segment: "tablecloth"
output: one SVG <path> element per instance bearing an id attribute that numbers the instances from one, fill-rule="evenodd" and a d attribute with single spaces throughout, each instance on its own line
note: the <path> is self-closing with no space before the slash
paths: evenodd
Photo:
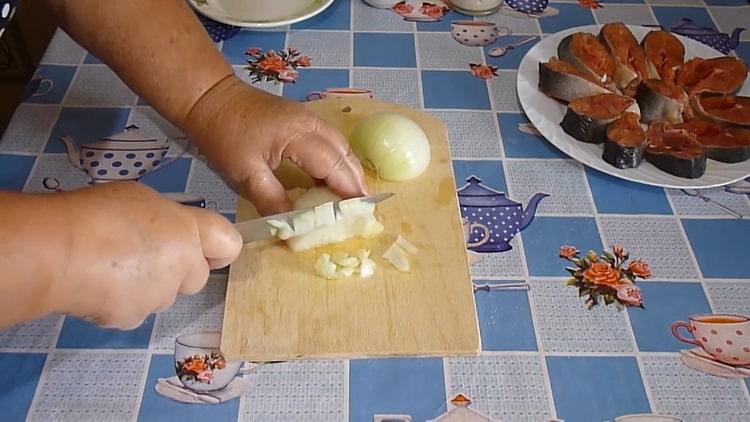
<path id="1" fill-rule="evenodd" d="M 540 202 L 532 223 L 511 241 L 508 251 L 487 253 L 471 269 L 476 285 L 528 282 L 529 290 L 477 290 L 476 297 L 483 349 L 481 356 L 468 358 L 414 358 L 310 361 L 264 365 L 250 376 L 253 389 L 240 399 L 217 405 L 178 404 L 154 393 L 156 379 L 174 375 L 174 339 L 179 334 L 221 328 L 227 273 L 213 274 L 206 288 L 195 296 L 181 297 L 173 307 L 132 331 L 104 330 L 72 317 L 53 316 L 0 331 L 0 421 L 232 420 L 253 421 L 430 420 L 460 408 L 494 421 L 604 421 L 626 414 L 655 413 L 674 415 L 689 421 L 750 421 L 750 398 L 747 379 L 727 379 L 693 370 L 681 362 L 680 351 L 693 347 L 672 337 L 670 324 L 696 314 L 719 313 L 750 315 L 750 198 L 723 189 L 695 192 L 649 187 L 609 177 L 568 159 L 530 129 L 517 101 L 515 86 L 518 63 L 534 42 L 520 46 L 499 59 L 488 56 L 489 49 L 532 35 L 550 34 L 568 27 L 613 21 L 677 28 L 687 18 L 707 35 L 727 34 L 725 42 L 733 53 L 750 63 L 750 34 L 733 30 L 750 24 L 750 8 L 746 0 L 644 0 L 551 2 L 542 17 L 520 16 L 506 8 L 482 19 L 510 28 L 513 33 L 486 47 L 467 47 L 451 39 L 451 22 L 468 18 L 451 11 L 430 22 L 409 22 L 390 10 L 372 9 L 359 0 L 338 0 L 327 11 L 310 20 L 272 31 L 242 30 L 217 45 L 248 84 L 254 75 L 246 68 L 251 55 L 294 48 L 312 61 L 283 83 L 259 82 L 254 85 L 294 100 L 304 100 L 309 93 L 337 87 L 367 88 L 379 99 L 424 109 L 443 120 L 448 130 L 457 185 L 462 188 L 473 175 L 483 185 L 525 205 L 535 193 L 551 194 Z M 89 184 L 89 177 L 71 163 L 59 138 L 69 134 L 81 145 L 136 124 L 145 135 L 172 137 L 171 162 L 143 176 L 140 181 L 162 192 L 181 192 L 203 198 L 232 220 L 237 198 L 203 162 L 183 150 L 184 140 L 103 64 L 58 29 L 0 144 L 0 188 L 45 193 L 44 178 L 55 178 L 63 191 Z M 574 287 L 566 287 L 566 262 L 558 257 L 562 244 L 599 252 L 616 245 L 649 264 L 652 277 L 639 283 L 645 309 L 630 307 L 620 312 L 614 305 L 588 308 Z M 471 72 L 472 63 L 490 71 Z"/>

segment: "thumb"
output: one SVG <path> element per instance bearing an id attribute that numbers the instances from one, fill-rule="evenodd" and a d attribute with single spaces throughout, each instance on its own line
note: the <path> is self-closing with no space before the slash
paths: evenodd
<path id="1" fill-rule="evenodd" d="M 228 220 L 219 214 L 208 210 L 192 207 L 188 207 L 189 212 L 193 214 L 197 226 L 203 254 L 207 261 L 210 269 L 215 269 L 222 268 L 232 263 L 238 256 L 242 247 L 242 239 L 240 235 Z"/>

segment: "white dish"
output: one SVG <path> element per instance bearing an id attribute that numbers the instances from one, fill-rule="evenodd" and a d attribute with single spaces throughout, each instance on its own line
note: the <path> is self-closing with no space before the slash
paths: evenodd
<path id="1" fill-rule="evenodd" d="M 602 145 L 588 144 L 577 140 L 565 133 L 560 125 L 567 107 L 544 94 L 538 90 L 539 73 L 538 66 L 540 62 L 546 62 L 551 57 L 557 55 L 557 46 L 564 37 L 575 32 L 586 32 L 597 35 L 602 25 L 590 25 L 570 29 L 556 33 L 540 41 L 526 54 L 519 67 L 517 82 L 518 95 L 521 105 L 529 120 L 550 143 L 572 158 L 590 167 L 619 178 L 649 185 L 673 188 L 689 188 L 698 189 L 722 186 L 750 177 L 750 160 L 741 163 L 729 164 L 708 159 L 706 171 L 702 178 L 692 179 L 681 178 L 660 170 L 644 160 L 638 168 L 630 169 L 619 169 L 602 160 Z M 686 59 L 697 57 L 709 58 L 722 56 L 719 52 L 701 43 L 675 34 L 686 47 Z M 629 25 L 630 30 L 639 41 L 653 29 Z M 740 92 L 746 95 L 750 90 L 750 83 L 746 82 Z"/>
<path id="2" fill-rule="evenodd" d="M 211 19 L 225 24 L 256 29 L 278 27 L 293 24 L 313 17 L 322 12 L 333 4 L 334 0 L 189 0 L 188 3 L 199 13 Z"/>

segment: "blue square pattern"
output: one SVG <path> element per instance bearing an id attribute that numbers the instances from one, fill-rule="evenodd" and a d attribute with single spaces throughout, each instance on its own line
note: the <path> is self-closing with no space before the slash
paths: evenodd
<path id="1" fill-rule="evenodd" d="M 503 146 L 506 157 L 513 158 L 566 158 L 567 156 L 541 136 L 535 136 L 522 132 L 517 128 L 521 124 L 528 124 L 529 120 L 522 114 L 518 113 L 499 113 L 498 118 Z"/>
<path id="2" fill-rule="evenodd" d="M 582 7 L 577 4 L 551 3 L 550 5 L 559 10 L 559 14 L 555 16 L 540 19 L 539 22 L 542 32 L 546 34 L 552 34 L 562 30 L 585 25 L 591 25 L 596 23 L 593 15 L 591 11 Z"/>
<path id="3" fill-rule="evenodd" d="M 258 31 L 242 30 L 233 37 L 223 42 L 222 52 L 229 62 L 234 65 L 243 65 L 247 64 L 247 57 L 245 54 L 248 48 L 257 47 L 265 51 L 271 50 L 280 51 L 284 48 L 286 34 L 284 32 L 272 31 Z"/>
<path id="4" fill-rule="evenodd" d="M 168 192 L 184 192 L 190 170 L 192 158 L 180 158 L 173 161 L 165 163 L 152 172 L 145 175 L 140 179 L 141 182 L 163 193 Z"/>
<path id="5" fill-rule="evenodd" d="M 345 69 L 300 69 L 300 75 L 296 83 L 283 84 L 283 96 L 301 101 L 305 100 L 306 96 L 311 92 L 316 91 L 322 91 L 327 88 L 336 87 L 349 87 L 349 71 Z"/>
<path id="6" fill-rule="evenodd" d="M 27 87 L 25 95 L 25 102 L 32 103 L 59 104 L 62 100 L 74 76 L 76 70 L 76 66 L 44 65 L 40 65 L 37 69 L 34 77 Z"/>
<path id="7" fill-rule="evenodd" d="M 446 411 L 446 403 L 443 364 L 442 359 L 398 359 L 358 360 L 350 361 L 349 400 L 350 422 L 372 422 L 374 414 L 409 414 L 414 421 L 423 421 L 435 418 Z"/>
<path id="8" fill-rule="evenodd" d="M 712 313 L 702 287 L 699 283 L 661 282 L 644 282 L 639 284 L 643 293 L 646 310 L 636 309 L 630 309 L 628 313 L 638 346 L 640 351 L 657 352 L 677 352 L 684 349 L 692 348 L 692 346 L 678 341 L 671 335 L 671 325 L 676 321 L 686 321 L 690 315 Z"/>
<path id="9" fill-rule="evenodd" d="M 530 275 L 535 276 L 564 276 L 569 274 L 564 270 L 568 261 L 559 258 L 559 248 L 564 245 L 574 246 L 584 253 L 589 250 L 602 251 L 602 246 L 600 236 L 594 219 L 577 217 L 572 218 L 562 217 L 537 217 L 521 234 L 523 240 L 525 253 Z"/>
<path id="10" fill-rule="evenodd" d="M 586 167 L 587 176 L 596 206 L 599 213 L 634 214 L 671 214 L 672 211 L 663 188 L 636 183 L 613 177 Z"/>
<path id="11" fill-rule="evenodd" d="M 80 145 L 93 142 L 102 137 L 109 136 L 121 132 L 125 127 L 130 112 L 129 108 L 77 108 L 63 107 L 53 129 L 45 149 L 46 153 L 65 153 L 65 148 L 60 139 L 64 136 L 70 136 Z"/>
<path id="12" fill-rule="evenodd" d="M 682 18 L 690 18 L 694 23 L 704 27 L 715 28 L 713 21 L 704 7 L 697 8 L 695 7 L 678 7 L 652 6 L 653 12 L 659 24 L 668 29 L 676 25 L 680 24 Z"/>
<path id="13" fill-rule="evenodd" d="M 508 69 L 517 70 L 520 65 L 521 61 L 526 54 L 535 44 L 539 42 L 540 38 L 538 36 L 535 40 L 511 49 L 507 50 L 506 54 L 501 57 L 492 57 L 488 55 L 489 51 L 498 46 L 498 44 L 494 44 L 484 47 L 487 64 L 503 69 Z M 508 45 L 526 38 L 530 36 L 511 35 L 502 38 L 501 45 Z"/>
<path id="14" fill-rule="evenodd" d="M 46 359 L 46 354 L 0 353 L 0 367 L 8 369 L 0 372 L 0 383 L 3 387 L 3 391 L 0 395 L 0 406 L 3 410 L 2 420 L 6 422 L 17 422 L 25 421 L 30 406 Z"/>
<path id="15" fill-rule="evenodd" d="M 482 184 L 497 191 L 506 192 L 507 188 L 502 162 L 490 160 L 473 161 L 453 160 L 453 166 L 457 189 L 459 189 L 467 183 L 467 179 L 472 176 L 478 177 L 482 182 Z"/>
<path id="16" fill-rule="evenodd" d="M 15 191 L 21 191 L 25 184 L 36 157 L 27 156 L 0 154 L 0 189 Z"/>
<path id="17" fill-rule="evenodd" d="M 709 6 L 748 6 L 748 1 L 746 0 L 703 0 Z"/>
<path id="18" fill-rule="evenodd" d="M 750 265 L 747 264 L 750 234 L 750 220 L 699 220 L 683 219 L 682 223 L 704 277 L 709 278 L 750 278 Z"/>
<path id="19" fill-rule="evenodd" d="M 331 6 L 318 15 L 312 18 L 292 25 L 291 29 L 318 29 L 341 30 L 346 30 L 350 29 L 351 4 L 351 0 L 335 0 Z"/>
<path id="20" fill-rule="evenodd" d="M 173 355 L 154 355 L 151 360 L 145 390 L 142 398 L 138 421 L 149 422 L 186 422 L 225 421 L 236 421 L 239 413 L 239 400 L 233 400 L 219 404 L 201 405 L 180 403 L 157 394 L 153 387 L 157 382 L 159 378 L 168 378 L 175 375 Z"/>
<path id="21" fill-rule="evenodd" d="M 414 34 L 390 33 L 354 33 L 353 44 L 354 67 L 361 67 L 411 68 L 416 67 L 416 58 Z"/>
<path id="22" fill-rule="evenodd" d="M 84 60 L 84 64 L 104 64 L 102 61 L 92 54 L 88 52 Z"/>
<path id="23" fill-rule="evenodd" d="M 479 291 L 475 293 L 483 350 L 488 351 L 536 351 L 537 347 L 527 291 L 509 291 L 502 294 L 495 294 L 495 292 Z M 476 284 L 502 284 L 506 282 L 475 280 Z"/>
<path id="24" fill-rule="evenodd" d="M 547 364 L 557 415 L 561 419 L 568 421 L 612 421 L 615 417 L 627 414 L 651 413 L 650 408 L 636 360 L 631 357 L 547 357 Z"/>
<path id="25" fill-rule="evenodd" d="M 461 109 L 490 110 L 489 96 L 486 82 L 473 76 L 467 71 L 445 71 L 423 70 L 422 75 L 423 95 L 425 108 L 446 109 Z"/>
<path id="26" fill-rule="evenodd" d="M 142 325 L 133 330 L 103 329 L 91 323 L 70 316 L 66 317 L 57 343 L 57 348 L 84 349 L 144 349 L 148 347 L 155 317 L 152 315 L 146 319 Z"/>

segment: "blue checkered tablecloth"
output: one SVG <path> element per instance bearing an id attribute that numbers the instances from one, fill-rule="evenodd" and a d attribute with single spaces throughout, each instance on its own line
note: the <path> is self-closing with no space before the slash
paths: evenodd
<path id="1" fill-rule="evenodd" d="M 750 315 L 750 218 L 738 219 L 718 205 L 750 217 L 750 197 L 717 189 L 703 192 L 706 200 L 673 190 L 629 183 L 591 170 L 564 156 L 542 138 L 517 130 L 526 120 L 516 99 L 516 69 L 533 42 L 494 59 L 486 54 L 490 48 L 533 34 L 549 34 L 569 27 L 613 21 L 674 27 L 685 17 L 702 26 L 730 35 L 735 27 L 750 26 L 748 0 L 637 0 L 601 1 L 601 8 L 590 9 L 574 1 L 549 3 L 560 14 L 536 19 L 498 13 L 482 18 L 510 28 L 513 34 L 488 47 L 466 47 L 451 40 L 450 23 L 466 17 L 450 12 L 438 22 L 408 22 L 389 10 L 372 9 L 358 0 L 337 0 L 331 8 L 316 18 L 277 31 L 242 31 L 217 45 L 242 77 L 249 81 L 245 51 L 250 47 L 279 50 L 292 46 L 313 59 L 312 67 L 300 69 L 297 83 L 255 85 L 297 101 L 331 86 L 371 88 L 377 98 L 424 109 L 443 120 L 448 129 L 458 187 L 474 174 L 485 185 L 525 204 L 537 191 L 552 194 L 541 202 L 535 221 L 512 241 L 510 251 L 487 255 L 471 269 L 476 284 L 528 281 L 530 290 L 477 291 L 476 297 L 483 349 L 480 357 L 310 361 L 264 365 L 251 376 L 253 388 L 245 397 L 218 405 L 191 405 L 175 403 L 154 393 L 155 379 L 173 375 L 174 338 L 183 333 L 221 328 L 227 274 L 213 274 L 206 288 L 196 296 L 182 297 L 170 310 L 148 319 L 142 327 L 128 332 L 104 330 L 72 317 L 52 316 L 0 332 L 0 421 L 187 421 L 191 420 L 294 421 L 373 421 L 376 415 L 409 415 L 414 422 L 434 419 L 454 408 L 449 400 L 459 392 L 473 400 L 470 408 L 496 421 L 602 421 L 633 413 L 662 413 L 681 417 L 686 421 L 750 421 L 749 381 L 722 378 L 693 370 L 681 363 L 679 351 L 690 347 L 671 336 L 670 325 L 691 315 L 715 312 Z M 136 123 L 146 135 L 180 137 L 109 69 L 58 30 L 36 73 L 37 84 L 18 108 L 0 143 L 0 188 L 44 193 L 43 179 L 53 176 L 66 191 L 88 184 L 86 174 L 71 165 L 58 138 L 68 134 L 84 144 Z M 557 258 L 560 245 L 598 250 L 618 243 L 650 264 L 654 278 L 640 283 L 647 308 L 619 312 L 613 307 L 586 308 L 574 289 L 565 287 L 565 262 Z M 162 192 L 182 192 L 203 196 L 232 220 L 237 198 L 203 162 L 183 152 L 184 142 L 175 140 L 168 155 L 180 158 L 142 178 L 142 182 Z M 498 74 L 486 82 L 469 73 L 469 63 L 496 65 Z M 750 63 L 750 33 L 745 32 L 732 52 Z"/>

